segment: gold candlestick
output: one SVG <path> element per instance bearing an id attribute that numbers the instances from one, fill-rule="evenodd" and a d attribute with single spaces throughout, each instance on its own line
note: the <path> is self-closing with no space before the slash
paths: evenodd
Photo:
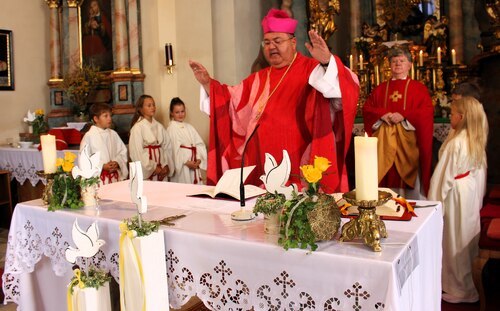
<path id="1" fill-rule="evenodd" d="M 349 203 L 358 207 L 359 216 L 350 220 L 350 221 L 343 225 L 340 240 L 342 242 L 353 240 L 358 237 L 363 238 L 364 244 L 372 248 L 376 252 L 380 252 L 382 249 L 380 243 L 380 238 L 387 238 L 387 231 L 384 223 L 376 213 L 376 207 L 382 205 L 392 198 L 391 194 L 387 192 L 381 191 L 378 192 L 378 200 L 365 200 L 357 201 L 355 190 L 343 194 L 343 198 Z"/>
<path id="2" fill-rule="evenodd" d="M 41 177 L 46 179 L 47 183 L 44 188 L 42 195 L 42 200 L 45 205 L 47 205 L 50 203 L 50 199 L 52 195 L 52 185 L 53 187 L 55 173 L 46 173 L 42 170 L 38 171 L 36 171 L 36 174 Z"/>

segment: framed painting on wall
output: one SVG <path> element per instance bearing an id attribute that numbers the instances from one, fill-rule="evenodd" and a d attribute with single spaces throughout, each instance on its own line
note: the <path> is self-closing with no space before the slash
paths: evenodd
<path id="1" fill-rule="evenodd" d="M 111 0 L 92 0 L 88 1 L 84 1 L 81 7 L 81 28 L 82 52 L 83 64 L 94 67 L 98 67 L 100 71 L 109 71 L 113 70 L 113 66 L 112 21 Z"/>
<path id="2" fill-rule="evenodd" d="M 12 31 L 8 30 L 0 30 L 0 90 L 14 90 L 14 80 L 13 55 L 12 46 L 13 48 L 12 39 Z"/>
<path id="3" fill-rule="evenodd" d="M 119 90 L 118 92 L 119 96 L 118 96 L 119 101 L 128 101 L 128 89 L 127 85 L 120 85 L 118 86 Z"/>

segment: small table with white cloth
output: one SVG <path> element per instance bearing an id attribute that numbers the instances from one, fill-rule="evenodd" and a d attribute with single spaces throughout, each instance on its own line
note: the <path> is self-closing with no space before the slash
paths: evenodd
<path id="1" fill-rule="evenodd" d="M 20 185 L 24 184 L 28 179 L 34 188 L 39 182 L 46 184 L 46 179 L 36 174 L 37 171 L 43 171 L 43 162 L 42 153 L 36 148 L 16 148 L 8 146 L 0 146 L 0 169 L 6 170 L 10 171 L 12 180 L 16 180 Z M 72 152 L 78 156 L 78 150 L 61 150 L 57 152 L 57 157 L 63 158 L 66 151 Z"/>
<path id="2" fill-rule="evenodd" d="M 441 305 L 441 239 L 443 226 L 441 205 L 436 202 L 417 202 L 435 206 L 415 209 L 417 216 L 410 221 L 385 221 L 389 238 L 382 239 L 382 252 L 374 252 L 360 241 L 342 243 L 337 239 L 320 243 L 316 252 L 297 249 L 285 250 L 277 244 L 278 235 L 265 235 L 261 216 L 250 222 L 236 222 L 231 220 L 230 213 L 239 209 L 239 202 L 186 196 L 204 186 L 144 181 L 144 192 L 148 199 L 149 207 L 145 218 L 149 220 L 182 214 L 187 216 L 177 220 L 174 227 L 161 226 L 164 231 L 170 305 L 178 309 L 196 294 L 212 310 L 292 310 L 439 310 Z M 64 260 L 64 251 L 71 243 L 71 232 L 75 218 L 84 229 L 97 219 L 101 237 L 106 243 L 91 261 L 96 265 L 109 271 L 118 280 L 119 221 L 134 215 L 136 211 L 130 200 L 128 181 L 107 185 L 99 189 L 100 211 L 86 210 L 48 212 L 40 199 L 17 204 L 10 227 L 3 284 L 6 300 L 18 303 L 22 310 L 66 311 L 66 287 L 72 276 L 72 265 Z M 247 200 L 247 208 L 252 209 L 256 199 Z"/>

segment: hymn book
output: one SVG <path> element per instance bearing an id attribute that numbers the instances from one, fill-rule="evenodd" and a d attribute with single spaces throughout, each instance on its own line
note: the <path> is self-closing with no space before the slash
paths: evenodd
<path id="1" fill-rule="evenodd" d="M 212 198 L 230 198 L 240 200 L 240 181 L 241 168 L 232 169 L 226 170 L 223 175 L 217 183 L 216 186 L 205 186 L 200 190 L 187 196 L 208 196 Z M 245 199 L 251 198 L 257 196 L 264 194 L 267 191 L 254 185 L 245 185 Z M 255 167 L 255 165 L 243 168 L 243 180 L 244 182 Z"/>

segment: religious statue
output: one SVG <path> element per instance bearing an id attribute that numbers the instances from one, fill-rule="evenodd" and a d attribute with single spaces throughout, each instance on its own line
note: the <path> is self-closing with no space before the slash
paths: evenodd
<path id="1" fill-rule="evenodd" d="M 337 28 L 334 23 L 333 16 L 339 14 L 340 10 L 340 0 L 308 0 L 308 8 L 309 24 L 309 28 L 316 30 L 321 37 L 326 41 L 328 41 L 329 37 L 334 33 Z"/>

